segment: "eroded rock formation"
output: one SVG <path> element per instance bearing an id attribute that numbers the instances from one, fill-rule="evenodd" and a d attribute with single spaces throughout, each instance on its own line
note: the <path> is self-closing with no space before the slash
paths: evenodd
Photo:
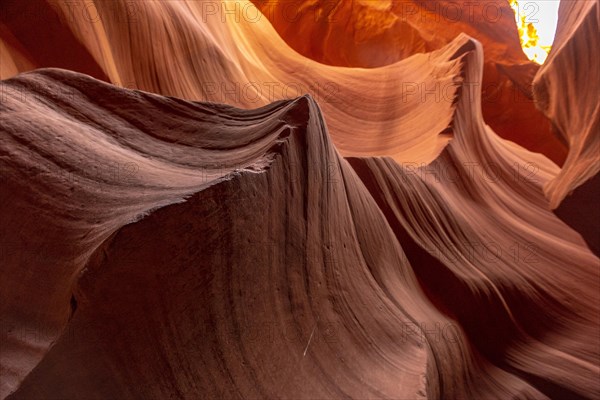
<path id="1" fill-rule="evenodd" d="M 551 119 L 558 132 L 569 145 L 569 153 L 564 166 L 558 177 L 547 185 L 546 190 L 552 208 L 556 208 L 568 193 L 599 172 L 600 168 L 600 105 L 596 89 L 600 87 L 600 61 L 598 57 L 600 22 L 600 6 L 597 1 L 567 2 L 561 2 L 559 21 L 554 47 L 549 59 L 536 76 L 534 83 L 534 91 L 537 106 Z"/>
<path id="2" fill-rule="evenodd" d="M 31 1 L 30 7 L 52 8 L 47 26 L 35 25 L 26 31 L 27 17 L 2 26 L 2 93 L 0 101 L 1 236 L 0 327 L 1 396 L 13 399 L 62 398 L 513 398 L 597 398 L 600 394 L 599 262 L 575 227 L 589 240 L 595 225 L 565 224 L 551 211 L 567 193 L 596 172 L 598 129 L 595 74 L 589 73 L 586 86 L 569 78 L 570 67 L 584 75 L 587 64 L 573 62 L 584 49 L 585 38 L 598 37 L 598 3 L 562 5 L 558 46 L 535 79 L 537 103 L 564 137 L 570 153 L 562 169 L 547 157 L 497 135 L 486 123 L 482 85 L 487 69 L 484 54 L 500 37 L 479 41 L 449 30 L 419 47 L 430 25 L 419 26 L 403 54 L 380 61 L 389 65 L 369 69 L 325 65 L 293 52 L 264 18 L 261 22 L 208 9 L 204 2 L 93 2 L 100 15 L 127 16 L 125 20 L 105 17 L 91 24 L 69 5 Z M 44 49 L 34 36 L 50 27 L 72 41 L 73 54 L 64 54 L 60 48 Z M 509 61 L 500 70 L 525 91 L 535 70 Z M 444 102 L 425 97 L 406 84 L 444 87 Z M 314 26 L 304 22 L 299 35 L 312 36 L 311 29 L 334 29 L 322 21 Z M 43 69 L 13 76 L 19 72 L 57 63 L 64 69 Z M 356 37 L 340 47 L 361 51 Z M 561 91 L 582 93 L 575 99 L 561 97 Z M 364 17 L 366 34 L 379 35 Z M 5 15 L 16 15 L 17 6 L 8 4 Z M 522 130 L 524 142 L 538 134 Z M 465 23 L 459 30 L 485 30 Z M 352 18 L 363 6 L 344 11 Z M 145 89 L 132 91 L 106 82 Z M 265 92 L 268 85 L 288 92 Z M 391 27 L 384 37 L 397 38 Z"/>
<path id="3" fill-rule="evenodd" d="M 331 65 L 372 68 L 391 64 L 415 54 L 437 50 L 464 33 L 481 42 L 485 49 L 483 80 L 469 83 L 479 86 L 482 93 L 483 114 L 486 121 L 499 135 L 522 145 L 531 150 L 545 154 L 557 163 L 563 164 L 567 148 L 557 139 L 548 122 L 535 107 L 532 98 L 532 80 L 539 66 L 528 61 L 521 49 L 514 14 L 506 0 L 497 0 L 484 2 L 433 0 L 424 1 L 360 0 L 353 1 L 335 0 L 314 1 L 310 0 L 253 0 L 289 45 L 307 57 Z M 540 17 L 529 7 L 532 19 Z M 255 15 L 246 10 L 248 17 Z"/>
<path id="4" fill-rule="evenodd" d="M 470 83 L 483 92 L 483 109 L 486 120 L 501 136 L 546 155 L 560 165 L 565 159 L 566 147 L 551 131 L 549 122 L 535 107 L 531 98 L 531 80 L 537 67 L 528 61 L 520 49 L 514 16 L 506 1 L 498 0 L 491 3 L 442 1 L 408 2 L 323 0 L 314 2 L 304 0 L 256 2 L 264 15 L 249 0 L 152 2 L 74 0 L 66 2 L 28 0 L 26 8 L 21 1 L 7 0 L 2 16 L 5 26 L 6 66 L 0 69 L 2 79 L 36 67 L 61 67 L 83 72 L 117 85 L 195 100 L 213 101 L 251 108 L 309 93 L 322 105 L 336 144 L 345 156 L 349 153 L 336 137 L 338 128 L 344 130 L 357 124 L 336 125 L 336 113 L 326 109 L 336 98 L 353 102 L 368 92 L 382 99 L 368 98 L 360 108 L 337 105 L 345 118 L 369 111 L 368 104 L 383 110 L 382 103 L 395 109 L 386 111 L 386 117 L 366 118 L 360 120 L 384 120 L 403 113 L 399 103 L 425 104 L 453 101 L 451 84 L 412 75 L 391 66 L 413 54 L 442 49 L 464 32 L 485 45 L 484 80 Z M 372 70 L 330 68 L 313 61 L 345 67 L 390 67 Z M 376 127 L 380 131 L 393 130 L 392 137 L 402 137 L 393 123 Z M 411 71 L 427 73 L 427 69 L 412 66 Z M 299 56 L 287 43 L 305 56 Z"/>

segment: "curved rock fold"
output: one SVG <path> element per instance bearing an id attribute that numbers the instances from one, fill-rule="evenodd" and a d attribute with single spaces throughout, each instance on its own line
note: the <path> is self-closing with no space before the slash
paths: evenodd
<path id="1" fill-rule="evenodd" d="M 332 51 L 339 20 L 322 18 L 297 22 L 302 35 L 292 36 L 290 22 L 281 16 L 283 2 L 255 2 L 270 20 L 253 21 L 208 10 L 206 2 L 92 2 L 100 16 L 119 15 L 128 18 L 103 18 L 92 25 L 65 4 L 34 0 L 24 10 L 47 10 L 47 27 L 36 23 L 27 34 L 23 16 L 0 27 L 1 77 L 0 120 L 1 219 L 0 240 L 0 397 L 9 399 L 248 398 L 555 399 L 600 397 L 600 261 L 597 255 L 597 225 L 588 218 L 597 181 L 599 127 L 597 57 L 587 48 L 598 36 L 598 2 L 562 2 L 556 46 L 540 71 L 518 61 L 511 39 L 500 40 L 501 27 L 460 21 L 460 31 L 484 31 L 482 42 L 452 28 L 437 37 L 413 20 L 399 22 L 397 4 L 333 3 L 328 15 L 346 15 L 356 36 L 346 38 Z M 549 138 L 538 114 L 510 124 L 486 104 L 483 82 L 493 78 L 516 87 L 546 115 L 563 142 Z M 49 29 L 69 40 L 48 51 L 32 37 Z M 363 58 L 374 37 L 405 45 L 398 49 L 384 48 L 374 60 Z M 322 42 L 306 47 L 300 38 L 326 32 Z M 326 6 L 324 2 L 294 1 L 300 11 Z M 537 124 L 540 130 L 507 132 L 503 129 Z M 7 3 L 3 17 L 19 14 L 17 5 Z M 504 53 L 506 62 L 489 72 Z M 386 14 L 395 21 L 377 26 Z M 254 6 L 227 0 L 222 5 Z M 555 164 L 569 148 L 564 165 Z M 64 55 L 62 45 L 75 50 Z"/>

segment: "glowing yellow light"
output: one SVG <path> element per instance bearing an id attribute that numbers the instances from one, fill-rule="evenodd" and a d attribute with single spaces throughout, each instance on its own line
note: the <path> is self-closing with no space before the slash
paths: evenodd
<path id="1" fill-rule="evenodd" d="M 520 38 L 521 46 L 524 52 L 529 59 L 539 64 L 543 64 L 547 57 L 554 37 L 554 33 L 557 14 L 558 0 L 547 0 L 546 5 L 551 3 L 552 9 L 540 10 L 540 2 L 526 1 L 524 7 L 520 7 L 518 0 L 510 0 L 510 5 L 515 14 L 515 18 Z M 539 29 L 545 26 L 542 24 L 546 24 L 543 38 L 538 33 Z"/>

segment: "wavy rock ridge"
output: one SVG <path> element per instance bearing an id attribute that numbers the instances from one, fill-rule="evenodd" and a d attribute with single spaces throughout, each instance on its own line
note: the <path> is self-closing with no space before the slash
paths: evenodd
<path id="1" fill-rule="evenodd" d="M 598 33 L 597 5 L 562 5 L 558 47 L 535 79 L 539 106 L 566 137 L 571 151 L 562 169 L 545 157 L 497 136 L 483 120 L 481 86 L 484 63 L 482 45 L 463 34 L 433 53 L 415 55 L 382 68 L 362 69 L 326 66 L 293 53 L 268 24 L 216 17 L 196 2 L 139 3 L 139 19 L 126 30 L 110 19 L 91 27 L 76 18 L 66 25 L 93 60 L 80 58 L 75 69 L 115 83 L 133 81 L 153 93 L 119 88 L 76 72 L 47 68 L 2 81 L 0 154 L 3 182 L 0 197 L 2 262 L 0 283 L 1 393 L 3 398 L 449 398 L 595 398 L 600 396 L 599 261 L 579 234 L 550 212 L 564 195 L 597 171 L 598 158 L 580 149 L 597 145 L 597 117 L 588 92 L 598 81 L 592 76 L 577 99 L 558 98 L 556 87 L 575 88 L 563 77 L 583 39 Z M 288 82 L 336 83 L 335 101 L 324 101 L 312 87 L 311 95 L 277 102 L 262 93 L 252 101 L 224 85 L 207 91 L 206 83 Z M 32 57 L 3 31 L 3 71 L 19 72 Z M 443 86 L 449 96 L 440 102 L 407 95 L 407 84 Z M 122 2 L 99 2 L 94 5 L 105 12 L 127 8 Z M 585 119 L 562 113 L 560 105 L 587 109 Z M 182 48 L 148 47 L 149 30 L 158 44 L 172 40 Z M 178 51 L 210 55 L 173 62 Z M 189 99 L 223 101 L 224 97 L 241 108 Z"/>
<path id="2" fill-rule="evenodd" d="M 511 8 L 499 1 L 473 8 L 472 2 L 461 2 L 461 19 L 447 17 L 456 14 L 457 3 L 444 1 L 392 3 L 389 9 L 372 7 L 382 2 L 354 2 L 326 1 L 306 5 L 304 1 L 256 2 L 260 10 L 250 1 L 154 1 L 150 2 L 73 0 L 68 2 L 47 2 L 43 0 L 29 0 L 25 8 L 20 1 L 7 0 L 3 17 L 7 33 L 2 37 L 8 50 L 4 52 L 0 75 L 4 79 L 37 67 L 61 67 L 85 73 L 121 86 L 189 99 L 232 104 L 242 108 L 252 108 L 310 93 L 323 108 L 334 142 L 344 156 L 389 155 L 405 161 L 430 162 L 447 140 L 445 133 L 435 144 L 433 135 L 443 133 L 450 123 L 455 84 L 452 78 L 455 70 L 448 58 L 461 44 L 455 39 L 464 31 L 486 45 L 485 81 L 471 82 L 485 92 L 484 113 L 491 126 L 504 137 L 535 151 L 544 153 L 560 165 L 565 160 L 566 148 L 550 131 L 548 122 L 535 108 L 531 98 L 530 83 L 536 68 L 521 53 Z M 380 21 L 386 15 L 398 21 L 384 30 L 384 38 L 375 45 L 378 27 L 389 25 Z M 296 38 L 316 46 L 322 45 L 328 50 L 321 52 L 298 48 Z M 337 57 L 359 52 L 358 62 Z M 377 50 L 378 56 L 359 54 L 365 47 Z M 420 33 L 418 45 L 410 41 L 416 31 Z M 336 29 L 347 29 L 355 34 L 340 35 Z M 298 19 L 287 16 L 290 9 L 296 10 Z M 353 140 L 344 139 L 343 132 L 352 132 Z M 304 55 L 294 52 L 283 39 Z M 447 103 L 446 111 L 436 103 Z M 340 68 L 345 66 L 381 68 Z M 348 18 L 357 24 L 344 24 Z M 426 118 L 435 112 L 438 118 Z M 491 20 L 486 15 L 499 14 Z M 411 55 L 411 62 L 401 62 Z M 337 67 L 314 62 L 323 61 Z M 323 59 L 322 54 L 335 59 Z"/>

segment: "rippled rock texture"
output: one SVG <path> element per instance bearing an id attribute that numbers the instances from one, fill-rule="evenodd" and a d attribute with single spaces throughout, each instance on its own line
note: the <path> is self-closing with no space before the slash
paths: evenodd
<path id="1" fill-rule="evenodd" d="M 556 46 L 539 72 L 517 52 L 516 29 L 505 20 L 495 25 L 485 20 L 418 22 L 415 15 L 398 19 L 399 3 L 316 1 L 265 2 L 151 1 L 44 2 L 36 0 L 2 3 L 1 43 L 0 154 L 1 173 L 0 396 L 12 399 L 385 398 L 408 399 L 600 398 L 600 261 L 597 256 L 597 223 L 593 217 L 599 159 L 598 58 L 589 43 L 598 43 L 598 2 L 562 2 Z M 511 83 L 542 112 L 512 121 L 522 105 L 505 97 L 492 115 L 483 85 L 486 80 Z M 423 3 L 403 2 L 423 14 Z M 299 19 L 283 18 L 293 5 Z M 537 120 L 553 126 L 554 136 Z"/>

